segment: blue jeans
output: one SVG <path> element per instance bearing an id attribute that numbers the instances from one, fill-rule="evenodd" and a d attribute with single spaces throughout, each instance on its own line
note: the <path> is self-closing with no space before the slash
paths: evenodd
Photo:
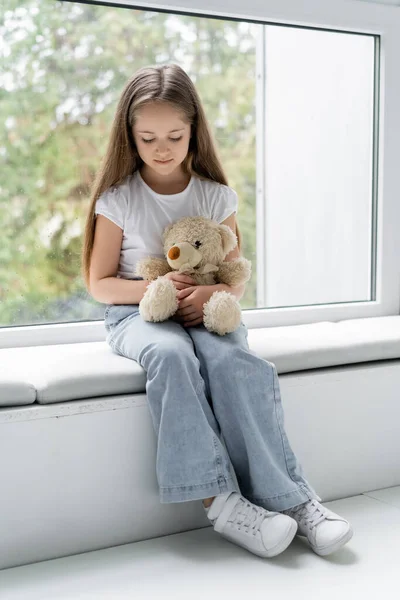
<path id="1" fill-rule="evenodd" d="M 203 325 L 187 328 L 172 320 L 159 323 L 144 322 L 139 313 L 138 305 L 107 305 L 105 312 L 105 325 L 108 344 L 115 353 L 134 360 L 143 367 L 147 375 L 146 391 L 150 412 L 157 438 L 156 470 L 161 503 L 181 502 L 207 498 L 232 490 L 238 491 L 253 503 L 270 510 L 280 511 L 293 507 L 313 498 L 321 500 L 305 479 L 285 433 L 279 382 L 275 365 L 257 356 L 249 350 L 246 326 L 242 323 L 238 330 L 222 337 L 207 331 Z"/>

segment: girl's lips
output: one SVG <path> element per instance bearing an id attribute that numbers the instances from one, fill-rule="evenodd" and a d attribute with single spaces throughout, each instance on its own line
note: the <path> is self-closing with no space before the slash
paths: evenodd
<path id="1" fill-rule="evenodd" d="M 166 161 L 156 160 L 155 158 L 155 162 L 159 163 L 160 164 L 166 164 L 172 161 L 172 159 L 170 159 Z"/>

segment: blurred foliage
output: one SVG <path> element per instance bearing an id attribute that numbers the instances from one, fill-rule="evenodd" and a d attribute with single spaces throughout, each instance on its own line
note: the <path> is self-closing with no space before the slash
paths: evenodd
<path id="1" fill-rule="evenodd" d="M 220 156 L 231 186 L 237 191 L 240 200 L 238 219 L 244 240 L 243 254 L 253 262 L 253 277 L 241 302 L 243 308 L 256 307 L 255 138 L 255 49 L 258 26 L 252 24 L 49 0 L 4 0 L 0 27 L 3 49 L 0 92 L 0 120 L 2 124 L 0 143 L 0 216 L 2 227 L 0 246 L 0 325 L 4 326 L 103 319 L 104 306 L 91 298 L 86 291 L 80 272 L 80 254 L 90 186 L 106 147 L 109 131 L 118 99 L 126 80 L 141 66 L 169 62 L 179 63 L 195 82 L 217 141 Z"/>

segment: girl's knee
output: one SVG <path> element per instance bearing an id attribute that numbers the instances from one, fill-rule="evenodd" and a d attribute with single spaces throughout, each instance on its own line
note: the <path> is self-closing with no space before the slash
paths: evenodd
<path id="1" fill-rule="evenodd" d="M 220 377 L 224 376 L 233 379 L 237 377 L 255 377 L 259 376 L 273 378 L 275 374 L 276 368 L 274 364 L 260 357 L 248 350 L 243 348 L 238 347 L 233 349 L 231 348 L 221 352 L 210 360 L 209 369 L 212 373 L 214 377 Z"/>
<path id="2" fill-rule="evenodd" d="M 193 348 L 190 345 L 183 341 L 177 341 L 171 342 L 171 340 L 165 339 L 154 342 L 150 342 L 144 346 L 139 356 L 139 361 L 146 370 L 152 365 L 162 366 L 174 369 L 185 363 L 190 362 L 196 359 Z"/>

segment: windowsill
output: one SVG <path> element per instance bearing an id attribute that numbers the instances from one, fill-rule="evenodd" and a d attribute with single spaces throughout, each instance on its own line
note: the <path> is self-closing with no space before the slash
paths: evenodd
<path id="1" fill-rule="evenodd" d="M 146 375 L 142 367 L 134 361 L 114 353 L 104 339 L 103 322 L 95 324 L 102 335 L 101 340 L 82 343 L 69 343 L 0 349 L 0 406 L 33 404 L 35 400 L 40 404 L 49 404 L 85 398 L 133 393 L 145 393 Z M 337 322 L 322 322 L 273 328 L 254 328 L 249 330 L 248 341 L 250 349 L 255 355 L 274 364 L 279 374 L 313 370 L 362 363 L 373 363 L 400 359 L 400 315 L 390 317 L 359 319 Z"/>
<path id="2" fill-rule="evenodd" d="M 261 309 L 243 310 L 243 320 L 248 329 L 287 327 L 322 322 L 333 322 L 398 315 L 398 308 L 376 302 L 355 302 L 330 305 L 325 305 Z M 4 348 L 68 344 L 100 341 L 104 341 L 106 336 L 103 320 L 70 323 L 44 324 L 0 328 L 0 348 Z"/>

